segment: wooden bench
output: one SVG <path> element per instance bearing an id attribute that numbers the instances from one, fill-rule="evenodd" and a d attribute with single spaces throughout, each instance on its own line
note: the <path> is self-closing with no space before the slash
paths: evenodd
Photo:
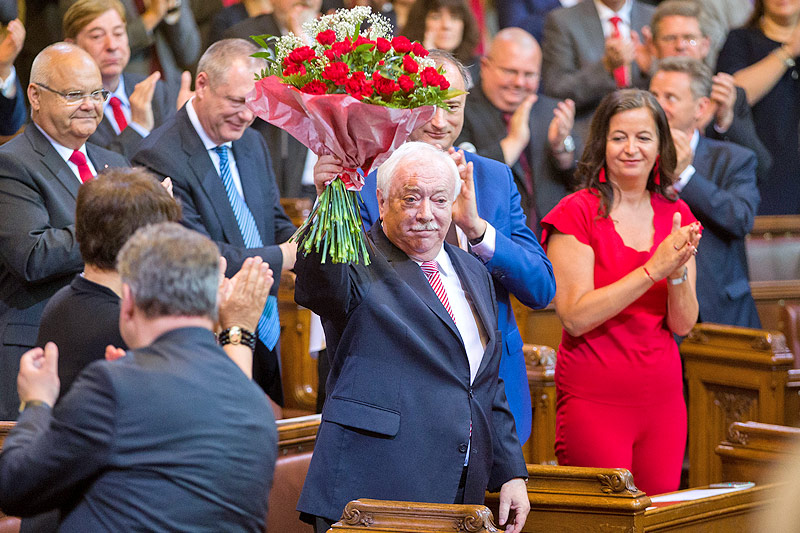
<path id="1" fill-rule="evenodd" d="M 727 437 L 734 422 L 755 421 L 770 424 L 797 426 L 800 418 L 800 370 L 794 369 L 794 356 L 787 349 L 783 335 L 778 332 L 707 324 L 698 324 L 682 344 L 680 350 L 684 360 L 685 374 L 688 386 L 689 454 L 689 486 L 699 486 L 722 481 L 722 467 L 720 458 L 715 452 L 717 445 Z"/>
<path id="2" fill-rule="evenodd" d="M 341 519 L 328 530 L 329 533 L 362 533 L 366 530 L 375 533 L 429 533 L 452 532 L 491 533 L 498 532 L 491 512 L 486 506 L 476 505 L 431 504 L 426 503 L 362 499 L 349 502 L 345 508 Z"/>
<path id="3" fill-rule="evenodd" d="M 743 481 L 766 482 L 774 479 L 782 465 L 792 458 L 800 458 L 800 428 L 754 422 L 734 422 L 728 432 L 727 438 L 718 445 L 715 451 L 721 460 L 723 481 Z"/>
<path id="4" fill-rule="evenodd" d="M 554 380 L 556 354 L 554 349 L 548 346 L 527 344 L 522 347 L 525 357 L 532 407 L 532 427 L 531 436 L 522 448 L 526 463 L 537 464 L 557 464 L 554 451 L 555 441 L 556 390 Z"/>
<path id="5" fill-rule="evenodd" d="M 278 296 L 278 301 L 281 332 L 280 336 L 282 385 L 284 394 L 284 409 L 288 412 L 307 414 L 314 413 L 316 409 L 318 382 L 317 360 L 311 357 L 309 352 L 311 311 L 295 303 L 294 298 L 294 287 L 296 276 L 290 272 L 284 272 L 281 277 Z"/>

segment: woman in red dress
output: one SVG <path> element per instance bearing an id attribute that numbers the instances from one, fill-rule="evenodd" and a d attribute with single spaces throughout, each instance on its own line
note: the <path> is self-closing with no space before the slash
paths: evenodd
<path id="1" fill-rule="evenodd" d="M 588 141 L 577 172 L 585 188 L 564 198 L 542 221 L 547 252 L 554 268 L 557 287 L 554 306 L 564 328 L 556 366 L 557 406 L 556 454 L 560 464 L 611 468 L 622 467 L 631 470 L 638 487 L 651 495 L 678 489 L 686 436 L 686 411 L 682 391 L 681 364 L 673 334 L 687 335 L 699 316 L 695 288 L 695 259 L 701 228 L 686 204 L 672 194 L 669 187 L 675 180 L 676 155 L 665 114 L 651 93 L 630 88 L 607 95 L 594 114 Z"/>

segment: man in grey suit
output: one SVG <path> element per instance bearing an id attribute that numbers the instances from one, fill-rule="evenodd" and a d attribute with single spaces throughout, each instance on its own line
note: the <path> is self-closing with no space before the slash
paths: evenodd
<path id="1" fill-rule="evenodd" d="M 68 43 L 56 43 L 43 50 L 34 61 L 27 93 L 30 102 L 33 123 L 20 135 L 0 148 L 0 212 L 4 213 L 0 220 L 0 417 L 6 420 L 16 419 L 18 403 L 15 378 L 21 354 L 35 345 L 41 313 L 48 299 L 82 269 L 82 261 L 75 236 L 74 217 L 76 197 L 81 184 L 108 166 L 127 166 L 127 161 L 121 156 L 86 142 L 102 118 L 102 104 L 107 95 L 102 86 L 100 73 L 93 59 L 81 49 Z"/>
<path id="2" fill-rule="evenodd" d="M 505 28 L 496 35 L 480 65 L 480 84 L 468 93 L 464 114 L 464 129 L 455 144 L 468 142 L 475 146 L 478 154 L 500 161 L 511 167 L 529 225 L 538 235 L 541 231 L 538 221 L 549 212 L 568 191 L 575 165 L 576 145 L 572 135 L 575 111 L 573 100 L 559 101 L 543 95 L 537 95 L 542 58 L 540 47 L 531 34 L 519 28 Z"/>
<path id="3" fill-rule="evenodd" d="M 575 103 L 580 132 L 588 131 L 588 123 L 596 107 L 605 95 L 621 87 L 647 88 L 648 80 L 647 71 L 640 67 L 645 48 L 639 37 L 642 28 L 649 24 L 654 8 L 637 0 L 585 0 L 574 6 L 550 11 L 544 26 L 542 80 L 544 93 L 558 99 L 571 98 Z"/>
<path id="4" fill-rule="evenodd" d="M 176 111 L 177 86 L 168 91 L 168 85 L 161 81 L 159 71 L 147 76 L 123 72 L 127 67 L 130 56 L 125 9 L 119 0 L 79 0 L 66 11 L 63 22 L 65 40 L 76 44 L 88 52 L 96 61 L 100 69 L 104 88 L 112 94 L 104 107 L 104 117 L 90 141 L 96 144 L 131 157 L 144 137 Z"/>
<path id="5" fill-rule="evenodd" d="M 147 137 L 132 160 L 164 178 L 171 177 L 176 197 L 182 204 L 184 225 L 212 237 L 226 258 L 229 276 L 238 271 L 246 257 L 261 256 L 275 273 L 276 281 L 257 332 L 259 340 L 254 356 L 253 377 L 279 405 L 282 401 L 278 356 L 277 292 L 280 272 L 294 267 L 297 244 L 286 242 L 296 229 L 282 209 L 268 150 L 264 139 L 250 127 L 255 115 L 245 106 L 245 97 L 254 85 L 253 73 L 264 68 L 264 61 L 249 56 L 259 49 L 253 44 L 240 39 L 227 39 L 212 44 L 200 60 L 195 84 L 197 93 L 185 106 Z"/>

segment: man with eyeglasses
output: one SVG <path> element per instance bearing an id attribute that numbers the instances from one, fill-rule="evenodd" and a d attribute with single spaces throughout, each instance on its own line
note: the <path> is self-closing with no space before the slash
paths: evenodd
<path id="1" fill-rule="evenodd" d="M 512 170 L 529 226 L 538 235 L 542 232 L 538 221 L 567 194 L 575 165 L 576 141 L 572 134 L 575 112 L 573 100 L 559 101 L 543 95 L 537 95 L 542 58 L 540 47 L 531 34 L 519 28 L 505 28 L 496 35 L 480 65 L 480 84 L 471 90 L 466 100 L 463 130 L 455 144 L 471 143 L 480 155 L 506 163 Z"/>
<path id="2" fill-rule="evenodd" d="M 27 94 L 30 102 L 32 122 L 22 134 L 0 147 L 0 247 L 0 420 L 17 419 L 19 402 L 15 382 L 21 355 L 35 345 L 42 310 L 50 297 L 84 267 L 75 237 L 74 216 L 76 197 L 81 183 L 91 179 L 105 167 L 128 167 L 125 157 L 86 142 L 103 116 L 102 106 L 109 93 L 103 89 L 100 73 L 93 59 L 81 49 L 68 43 L 56 43 L 39 52 L 33 63 Z"/>
<path id="3" fill-rule="evenodd" d="M 754 151 L 758 161 L 757 174 L 760 180 L 767 178 L 772 162 L 772 157 L 761 141 L 755 129 L 751 109 L 742 88 L 735 86 L 733 76 L 721 72 L 713 75 L 708 120 L 710 122 L 703 130 L 706 136 L 713 139 L 729 141 Z M 711 44 L 706 31 L 707 17 L 698 3 L 690 0 L 667 0 L 659 5 L 654 14 L 651 23 L 652 38 L 648 40 L 648 50 L 655 61 L 670 57 L 687 57 L 707 62 Z"/>
<path id="4" fill-rule="evenodd" d="M 182 204 L 184 225 L 208 236 L 215 241 L 226 259 L 229 278 L 239 270 L 247 256 L 261 256 L 275 274 L 275 283 L 256 332 L 250 332 L 258 340 L 253 359 L 253 378 L 278 405 L 283 403 L 278 361 L 279 353 L 279 327 L 276 301 L 280 272 L 294 268 L 297 244 L 286 242 L 296 229 L 281 207 L 269 151 L 263 137 L 250 128 L 255 116 L 245 105 L 245 97 L 254 87 L 254 74 L 266 66 L 262 59 L 249 57 L 259 49 L 253 43 L 240 39 L 225 39 L 212 44 L 199 60 L 195 95 L 177 113 L 144 139 L 133 160 L 136 164 L 144 166 L 163 178 L 171 177 L 176 197 Z"/>

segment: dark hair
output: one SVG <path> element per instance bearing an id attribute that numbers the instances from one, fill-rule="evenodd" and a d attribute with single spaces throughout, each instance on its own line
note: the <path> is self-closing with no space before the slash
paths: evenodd
<path id="1" fill-rule="evenodd" d="M 406 24 L 402 29 L 401 34 L 413 41 L 423 42 L 425 31 L 425 22 L 429 12 L 447 9 L 454 15 L 462 20 L 464 24 L 462 39 L 460 44 L 452 53 L 461 63 L 469 63 L 473 61 L 476 48 L 480 38 L 477 22 L 465 0 L 416 0 L 410 9 Z"/>
<path id="2" fill-rule="evenodd" d="M 765 14 L 765 6 L 763 0 L 754 0 L 753 5 L 753 10 L 749 18 L 742 27 L 744 27 L 757 29 L 761 31 L 761 19 Z"/>
<path id="3" fill-rule="evenodd" d="M 675 181 L 676 153 L 666 116 L 654 96 L 649 92 L 639 89 L 625 89 L 616 91 L 605 96 L 596 110 L 592 119 L 589 134 L 576 174 L 583 188 L 596 190 L 601 199 L 600 214 L 604 217 L 608 216 L 614 197 L 613 184 L 608 180 L 601 184 L 599 180 L 599 171 L 605 167 L 606 142 L 611 118 L 624 111 L 642 108 L 648 109 L 655 123 L 658 136 L 660 163 L 660 184 L 655 183 L 653 171 L 649 175 L 646 189 L 675 201 L 675 197 L 668 193 L 668 187 Z"/>
<path id="4" fill-rule="evenodd" d="M 76 236 L 84 262 L 105 270 L 114 270 L 119 250 L 138 228 L 155 223 L 180 220 L 181 208 L 153 175 L 143 168 L 109 168 L 98 174 L 96 178 L 81 185 L 76 202 Z"/>

